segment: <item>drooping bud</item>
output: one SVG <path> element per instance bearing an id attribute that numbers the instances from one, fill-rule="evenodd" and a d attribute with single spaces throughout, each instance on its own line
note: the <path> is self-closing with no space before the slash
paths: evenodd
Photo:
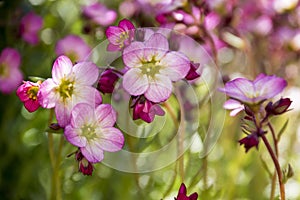
<path id="1" fill-rule="evenodd" d="M 270 115 L 279 115 L 284 113 L 288 111 L 288 109 L 290 106 L 292 102 L 289 98 L 281 98 L 281 99 L 274 103 L 274 104 L 271 102 L 269 102 L 265 108 L 266 112 Z"/>
<path id="2" fill-rule="evenodd" d="M 93 172 L 94 166 L 93 168 L 93 164 L 86 159 L 83 155 L 80 150 L 78 150 L 75 155 L 75 159 L 78 161 L 79 171 L 80 172 L 84 175 L 86 175 L 91 176 Z"/>
<path id="3" fill-rule="evenodd" d="M 257 148 L 258 148 L 259 140 L 259 139 L 256 133 L 253 133 L 245 137 L 240 140 L 239 141 L 240 145 L 244 145 L 246 152 L 246 154 L 249 150 L 250 149 L 255 146 Z"/>
<path id="4" fill-rule="evenodd" d="M 114 89 L 116 83 L 118 79 L 119 78 L 117 74 L 112 71 L 114 70 L 108 69 L 101 74 L 98 84 L 98 87 L 97 87 L 100 92 L 105 93 L 112 93 Z"/>
<path id="5" fill-rule="evenodd" d="M 202 69 L 200 65 L 200 63 L 196 63 L 192 62 L 190 64 L 190 69 L 188 73 L 185 78 L 188 80 L 193 80 L 200 77 L 202 73 Z"/>

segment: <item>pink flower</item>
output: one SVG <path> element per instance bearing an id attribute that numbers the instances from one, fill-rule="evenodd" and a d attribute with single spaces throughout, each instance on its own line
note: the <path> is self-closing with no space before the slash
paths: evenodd
<path id="1" fill-rule="evenodd" d="M 167 38 L 161 34 L 157 33 L 153 33 L 147 41 L 143 42 L 133 42 L 131 45 L 124 49 L 123 56 L 123 63 L 130 69 L 124 74 L 123 81 L 123 87 L 130 95 L 135 96 L 144 95 L 150 101 L 156 103 L 165 101 L 170 97 L 172 90 L 172 81 L 177 81 L 183 79 L 187 74 L 190 68 L 190 62 L 186 56 L 179 52 L 169 51 L 169 46 Z"/>
<path id="2" fill-rule="evenodd" d="M 177 200 L 197 200 L 198 196 L 198 194 L 196 192 L 192 194 L 189 196 L 187 196 L 186 191 L 187 193 L 186 188 L 186 187 L 184 183 L 182 183 L 179 190 L 177 197 L 177 198 L 174 199 Z"/>
<path id="3" fill-rule="evenodd" d="M 21 57 L 18 51 L 12 48 L 6 48 L 1 52 L 0 59 L 0 91 L 4 93 L 9 93 L 16 90 L 19 85 L 21 84 L 23 77 L 23 76 L 19 68 L 20 67 Z"/>
<path id="4" fill-rule="evenodd" d="M 268 99 L 272 98 L 281 92 L 287 86 L 287 82 L 283 79 L 275 76 L 276 75 L 270 76 L 268 76 L 264 74 L 260 74 L 256 79 L 252 81 L 244 78 L 238 78 L 233 80 L 226 83 L 224 88 L 220 88 L 219 91 L 226 93 L 228 96 L 241 102 L 245 104 L 252 105 L 260 104 L 262 102 Z"/>
<path id="5" fill-rule="evenodd" d="M 107 104 L 102 104 L 95 108 L 89 105 L 84 103 L 80 103 L 75 106 L 72 111 L 71 116 L 71 122 L 65 129 L 64 133 L 67 140 L 72 144 L 80 148 L 81 153 L 89 162 L 94 163 L 102 161 L 104 157 L 104 151 L 115 152 L 121 150 L 124 144 L 124 139 L 123 135 L 119 129 L 113 127 L 116 121 L 116 113 L 113 109 L 111 105 Z"/>
<path id="6" fill-rule="evenodd" d="M 133 120 L 141 119 L 146 122 L 149 123 L 151 123 L 154 119 L 155 115 L 162 116 L 165 114 L 164 110 L 157 104 L 154 103 L 148 100 L 143 97 L 138 97 L 135 101 L 133 107 Z"/>
<path id="7" fill-rule="evenodd" d="M 57 42 L 55 49 L 55 53 L 59 56 L 61 55 L 65 55 L 69 57 L 73 63 L 83 61 L 87 59 L 91 51 L 91 48 L 85 43 L 83 39 L 78 36 L 74 35 L 69 35 L 65 37 Z"/>
<path id="8" fill-rule="evenodd" d="M 134 34 L 133 30 L 136 28 L 134 26 L 129 20 L 125 19 L 124 19 L 119 22 L 118 26 L 109 26 L 106 31 L 106 35 L 110 43 L 109 44 L 107 48 L 108 51 L 117 51 L 122 49 L 130 44 L 133 38 Z"/>
<path id="9" fill-rule="evenodd" d="M 32 12 L 30 12 L 21 19 L 20 28 L 21 35 L 24 41 L 28 42 L 30 44 L 35 45 L 39 42 L 39 38 L 38 33 L 41 29 L 43 25 L 43 18 L 36 14 Z"/>
<path id="10" fill-rule="evenodd" d="M 90 19 L 97 24 L 98 24 L 102 26 L 107 26 L 113 24 L 117 17 L 117 15 L 116 11 L 108 9 L 106 6 L 98 2 L 97 2 L 93 4 L 88 6 L 83 7 L 83 13 L 86 17 Z"/>
<path id="11" fill-rule="evenodd" d="M 37 110 L 40 106 L 37 96 L 40 86 L 41 82 L 38 82 L 36 83 L 28 81 L 24 81 L 24 82 L 17 90 L 17 95 L 22 102 L 23 102 L 25 107 L 29 112 L 33 112 Z"/>
<path id="12" fill-rule="evenodd" d="M 96 82 L 98 77 L 99 71 L 96 65 L 90 62 L 83 62 L 77 63 L 74 67 L 71 61 L 68 57 L 64 56 L 60 56 L 55 60 L 52 70 L 52 78 L 48 79 L 41 84 L 40 89 L 38 93 L 38 98 L 42 107 L 47 108 L 55 108 L 56 117 L 60 127 L 65 127 L 70 121 L 71 111 L 74 106 L 79 103 L 87 103 L 93 106 L 97 104 L 101 103 L 102 99 L 99 93 L 92 85 Z"/>

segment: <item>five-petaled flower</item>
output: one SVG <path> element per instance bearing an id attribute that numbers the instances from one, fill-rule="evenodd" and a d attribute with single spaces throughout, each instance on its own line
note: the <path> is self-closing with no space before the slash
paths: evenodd
<path id="1" fill-rule="evenodd" d="M 107 48 L 108 51 L 117 51 L 122 49 L 130 44 L 132 40 L 134 35 L 134 31 L 133 31 L 135 28 L 133 24 L 128 20 L 126 19 L 124 19 L 119 22 L 118 26 L 109 26 L 106 31 L 106 35 L 110 43 L 109 44 Z"/>
<path id="2" fill-rule="evenodd" d="M 154 119 L 155 115 L 162 116 L 166 113 L 164 111 L 160 106 L 160 105 L 154 103 L 146 99 L 142 96 L 134 98 L 133 103 L 133 120 L 141 119 L 146 122 L 149 123 L 151 123 Z"/>
<path id="3" fill-rule="evenodd" d="M 169 51 L 169 46 L 167 38 L 163 35 L 158 33 L 153 33 L 147 41 L 143 42 L 135 41 L 123 50 L 123 58 L 124 64 L 130 69 L 124 74 L 123 81 L 123 87 L 129 94 L 135 96 L 144 95 L 148 100 L 156 103 L 165 101 L 169 98 L 172 92 L 172 81 L 178 81 L 185 78 L 190 68 L 190 61 L 182 52 Z"/>
<path id="4" fill-rule="evenodd" d="M 98 77 L 99 71 L 96 65 L 90 62 L 80 62 L 73 66 L 72 62 L 68 57 L 64 56 L 60 56 L 55 60 L 52 70 L 52 75 L 53 77 L 46 80 L 41 84 L 40 89 L 38 93 L 38 98 L 42 107 L 47 108 L 55 108 L 55 112 L 58 123 L 60 127 L 65 127 L 70 121 L 70 117 L 71 111 L 74 106 L 79 103 L 87 103 L 93 106 L 100 104 L 102 100 L 100 94 L 92 85 L 96 82 Z"/>
<path id="5" fill-rule="evenodd" d="M 67 140 L 72 144 L 80 148 L 81 153 L 88 161 L 92 163 L 96 163 L 102 161 L 104 157 L 104 151 L 115 152 L 121 150 L 124 144 L 124 137 L 120 130 L 113 127 L 116 121 L 116 113 L 110 104 L 101 104 L 95 108 L 88 104 L 80 103 L 75 106 L 72 111 L 71 116 L 71 121 L 69 125 L 65 127 L 65 131 L 64 134 Z"/>
<path id="6" fill-rule="evenodd" d="M 264 74 L 261 74 L 253 81 L 243 78 L 238 78 L 233 80 L 226 83 L 224 88 L 220 88 L 219 91 L 226 93 L 229 97 L 239 101 L 244 104 L 251 105 L 255 105 L 259 104 L 268 99 L 272 98 L 278 94 L 283 91 L 283 89 L 287 86 L 287 82 L 282 78 L 278 77 L 274 75 L 272 76 L 268 76 Z"/>
<path id="7" fill-rule="evenodd" d="M 19 68 L 20 66 L 21 61 L 21 57 L 18 51 L 12 48 L 6 48 L 2 50 L 0 57 L 0 91 L 4 93 L 9 93 L 17 89 L 17 88 L 22 82 L 23 76 Z"/>
<path id="8" fill-rule="evenodd" d="M 37 95 L 40 87 L 41 82 L 39 81 L 36 83 L 28 81 L 24 81 L 24 82 L 17 90 L 17 95 L 22 102 L 23 102 L 25 107 L 29 112 L 33 112 L 37 110 L 40 106 Z"/>
<path id="9" fill-rule="evenodd" d="M 183 183 L 182 183 L 179 190 L 177 197 L 177 198 L 174 199 L 177 200 L 197 200 L 198 196 L 198 194 L 196 192 L 190 195 L 191 196 L 187 196 L 186 192 L 187 193 L 185 184 Z"/>

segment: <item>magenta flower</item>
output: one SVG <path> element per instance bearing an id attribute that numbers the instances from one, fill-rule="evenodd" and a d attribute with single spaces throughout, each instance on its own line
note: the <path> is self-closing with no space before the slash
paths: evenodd
<path id="1" fill-rule="evenodd" d="M 107 26 L 113 24 L 117 17 L 117 15 L 116 11 L 108 9 L 106 6 L 98 2 L 88 6 L 83 7 L 83 14 L 88 18 L 92 20 L 93 22 L 102 26 Z"/>
<path id="2" fill-rule="evenodd" d="M 37 96 L 40 86 L 41 82 L 38 82 L 36 83 L 28 81 L 24 81 L 24 82 L 17 90 L 17 95 L 22 102 L 23 102 L 25 107 L 29 112 L 33 112 L 37 110 L 40 106 Z"/>
<path id="3" fill-rule="evenodd" d="M 196 192 L 190 195 L 191 196 L 187 196 L 186 192 L 187 193 L 185 184 L 183 183 L 182 183 L 179 190 L 177 197 L 177 198 L 174 199 L 177 200 L 197 200 L 198 198 L 198 194 Z"/>
<path id="4" fill-rule="evenodd" d="M 119 76 L 110 69 L 107 69 L 102 73 L 98 82 L 98 84 L 97 89 L 103 93 L 112 93 L 114 89 L 116 83 L 119 78 Z"/>
<path id="5" fill-rule="evenodd" d="M 82 154 L 80 150 L 79 149 L 76 153 L 75 158 L 77 162 L 78 160 L 78 164 L 79 172 L 80 172 L 84 175 L 86 175 L 91 176 L 94 169 L 93 164 L 86 159 Z"/>
<path id="6" fill-rule="evenodd" d="M 133 30 L 136 28 L 134 26 L 129 20 L 125 19 L 124 19 L 119 22 L 118 26 L 109 26 L 106 31 L 106 35 L 110 43 L 109 44 L 107 48 L 108 51 L 117 51 L 122 49 L 130 44 L 133 38 L 134 34 Z"/>
<path id="7" fill-rule="evenodd" d="M 115 152 L 121 150 L 124 144 L 124 139 L 123 135 L 119 129 L 113 127 L 116 121 L 116 113 L 113 109 L 111 105 L 107 104 L 102 104 L 95 108 L 89 105 L 90 104 L 80 103 L 75 106 L 72 111 L 71 116 L 71 122 L 65 129 L 64 133 L 67 140 L 72 144 L 80 148 L 81 153 L 89 162 L 94 163 L 102 161 L 104 157 L 104 151 Z"/>
<path id="8" fill-rule="evenodd" d="M 6 48 L 1 52 L 0 59 L 0 91 L 4 93 L 9 93 L 16 90 L 19 85 L 21 84 L 23 77 L 23 76 L 19 68 L 20 67 L 21 57 L 18 51 L 12 48 Z"/>
<path id="9" fill-rule="evenodd" d="M 32 45 L 36 45 L 39 41 L 39 38 L 38 33 L 41 29 L 43 26 L 43 18 L 36 14 L 32 12 L 30 12 L 21 19 L 20 28 L 20 32 L 23 39 L 25 41 Z"/>
<path id="10" fill-rule="evenodd" d="M 228 110 L 233 110 L 230 112 L 230 116 L 235 116 L 241 111 L 245 109 L 243 104 L 241 104 L 241 102 L 231 99 L 228 100 L 224 103 L 223 108 L 227 109 Z"/>
<path id="11" fill-rule="evenodd" d="M 135 101 L 133 107 L 133 120 L 141 119 L 146 122 L 149 123 L 151 123 L 154 119 L 155 115 L 162 116 L 165 114 L 164 110 L 157 104 L 154 103 L 148 100 L 143 97 L 138 97 Z"/>
<path id="12" fill-rule="evenodd" d="M 52 70 L 52 78 L 48 79 L 41 84 L 40 89 L 38 93 L 38 98 L 42 107 L 47 108 L 55 108 L 56 117 L 60 127 L 65 127 L 70 121 L 70 117 L 71 111 L 74 106 L 79 103 L 87 103 L 93 106 L 97 104 L 101 103 L 101 97 L 99 93 L 92 85 L 96 82 L 98 77 L 99 71 L 96 65 L 90 62 L 83 62 L 77 63 L 74 67 L 71 61 L 68 57 L 64 56 L 60 56 L 55 60 Z"/>
<path id="13" fill-rule="evenodd" d="M 269 76 L 262 74 L 261 74 L 253 81 L 243 78 L 238 78 L 228 82 L 225 84 L 225 88 L 220 88 L 219 91 L 226 93 L 228 96 L 241 102 L 245 104 L 252 105 L 260 104 L 262 102 L 268 99 L 272 98 L 281 92 L 287 86 L 287 82 L 285 80 L 274 75 L 273 76 Z"/>
<path id="14" fill-rule="evenodd" d="M 55 53 L 59 56 L 61 55 L 65 55 L 70 58 L 73 63 L 83 61 L 87 59 L 91 51 L 91 48 L 85 43 L 83 39 L 78 36 L 74 35 L 69 35 L 65 37 L 57 42 L 55 49 Z"/>
<path id="15" fill-rule="evenodd" d="M 172 90 L 172 81 L 177 81 L 183 79 L 187 74 L 190 68 L 190 61 L 183 53 L 168 50 L 169 46 L 167 38 L 158 33 L 154 33 L 146 42 L 133 42 L 131 45 L 124 49 L 123 56 L 123 63 L 130 69 L 124 74 L 123 85 L 124 88 L 130 95 L 135 96 L 143 95 L 150 101 L 156 103 L 165 101 L 170 97 Z"/>

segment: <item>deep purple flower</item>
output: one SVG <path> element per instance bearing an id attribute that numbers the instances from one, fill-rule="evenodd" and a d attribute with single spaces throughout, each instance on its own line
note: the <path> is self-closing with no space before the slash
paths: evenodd
<path id="1" fill-rule="evenodd" d="M 230 116 L 235 116 L 241 111 L 245 109 L 243 104 L 242 104 L 238 101 L 231 99 L 228 100 L 224 103 L 223 108 L 227 109 L 228 110 L 233 110 L 230 112 Z"/>
<path id="2" fill-rule="evenodd" d="M 22 37 L 24 41 L 28 42 L 30 44 L 35 45 L 39 42 L 39 38 L 38 33 L 41 29 L 43 25 L 43 18 L 36 14 L 32 12 L 30 12 L 21 19 L 20 28 L 20 32 Z"/>
<path id="3" fill-rule="evenodd" d="M 17 90 L 17 95 L 22 102 L 23 102 L 25 107 L 29 112 L 33 112 L 37 110 L 40 106 L 37 95 L 40 87 L 41 82 L 33 83 L 35 82 L 25 81 L 24 82 Z"/>
<path id="4" fill-rule="evenodd" d="M 87 58 L 89 55 L 91 51 L 91 48 L 85 43 L 83 39 L 78 36 L 74 35 L 69 35 L 58 41 L 55 48 L 55 52 L 57 56 L 64 55 L 65 55 L 70 58 L 73 63 L 87 60 Z"/>
<path id="5" fill-rule="evenodd" d="M 16 90 L 19 85 L 21 84 L 23 77 L 23 76 L 19 68 L 20 67 L 21 57 L 18 51 L 12 48 L 6 48 L 2 50 L 0 57 L 0 91 L 4 93 L 9 93 Z"/>
<path id="6" fill-rule="evenodd" d="M 186 192 L 187 193 L 185 184 L 183 183 L 182 183 L 179 190 L 176 200 L 197 200 L 198 198 L 198 194 L 196 192 L 190 195 L 191 196 L 187 196 Z"/>
<path id="7" fill-rule="evenodd" d="M 94 168 L 92 163 L 87 160 L 83 155 L 80 150 L 78 150 L 75 155 L 76 162 L 77 160 L 78 162 L 78 166 L 79 172 L 80 172 L 84 175 L 86 175 L 91 176 L 93 172 Z"/>
<path id="8" fill-rule="evenodd" d="M 226 93 L 228 96 L 241 102 L 242 103 L 250 105 L 254 105 L 259 104 L 264 101 L 273 97 L 280 93 L 287 86 L 287 82 L 285 80 L 274 75 L 273 76 L 269 76 L 262 74 L 261 74 L 253 81 L 243 78 L 238 78 L 228 82 L 225 84 L 225 88 L 220 88 L 219 91 Z"/>
<path id="9" fill-rule="evenodd" d="M 123 87 L 130 95 L 135 96 L 144 95 L 148 100 L 156 103 L 165 101 L 170 97 L 172 90 L 172 81 L 177 81 L 183 79 L 187 74 L 190 68 L 190 61 L 185 55 L 179 52 L 169 51 L 169 46 L 167 38 L 161 34 L 157 33 L 153 33 L 147 41 L 143 42 L 134 42 L 126 48 L 124 49 L 123 56 L 123 63 L 130 69 L 124 74 L 123 83 Z"/>
<path id="10" fill-rule="evenodd" d="M 188 80 L 193 80 L 199 78 L 201 76 L 203 68 L 200 65 L 200 63 L 196 63 L 192 62 L 190 64 L 190 69 L 188 73 L 185 78 Z"/>
<path id="11" fill-rule="evenodd" d="M 129 20 L 125 19 L 124 19 L 119 22 L 118 26 L 109 26 L 106 31 L 106 35 L 110 43 L 109 44 L 107 48 L 108 51 L 117 51 L 122 49 L 130 44 L 133 38 L 134 34 L 133 30 L 136 28 L 134 26 Z"/>
<path id="12" fill-rule="evenodd" d="M 71 111 L 74 106 L 79 103 L 87 103 L 93 106 L 96 104 L 100 104 L 102 100 L 99 92 L 92 86 L 97 80 L 99 72 L 98 67 L 94 63 L 88 62 L 80 62 L 73 66 L 72 62 L 68 57 L 64 56 L 60 56 L 55 60 L 52 70 L 52 78 L 47 79 L 41 84 L 40 89 L 38 93 L 38 98 L 42 107 L 47 108 L 55 108 L 56 117 L 59 125 L 64 128 L 70 121 L 70 117 Z"/>
<path id="13" fill-rule="evenodd" d="M 286 112 L 290 106 L 292 102 L 289 98 L 281 98 L 281 99 L 274 103 L 270 102 L 267 105 L 265 109 L 266 111 L 269 115 L 278 115 L 282 114 Z"/>
<path id="14" fill-rule="evenodd" d="M 112 69 L 107 69 L 102 73 L 98 82 L 98 84 L 97 89 L 103 93 L 112 93 L 114 89 L 116 83 L 119 78 L 119 76 L 115 73 L 114 73 Z"/>
<path id="15" fill-rule="evenodd" d="M 107 26 L 113 24 L 117 17 L 117 15 L 116 11 L 108 9 L 105 5 L 98 2 L 97 2 L 90 5 L 83 7 L 83 14 L 88 18 L 92 20 L 93 22 L 102 26 Z"/>
<path id="16" fill-rule="evenodd" d="M 113 127 L 116 121 L 116 113 L 110 104 L 102 104 L 96 107 L 96 108 L 88 104 L 80 103 L 75 106 L 72 111 L 71 116 L 71 123 L 65 127 L 65 131 L 64 133 L 67 140 L 72 144 L 80 148 L 81 153 L 89 162 L 94 163 L 102 161 L 104 157 L 104 151 L 115 152 L 121 150 L 124 144 L 124 137 L 120 130 Z"/>
<path id="17" fill-rule="evenodd" d="M 258 148 L 259 140 L 259 138 L 257 134 L 255 133 L 251 133 L 253 134 L 250 134 L 240 140 L 239 141 L 240 145 L 244 145 L 246 152 L 248 152 L 250 148 L 254 147 Z"/>
<path id="18" fill-rule="evenodd" d="M 135 101 L 133 106 L 133 120 L 141 119 L 142 120 L 148 123 L 151 123 L 154 119 L 155 115 L 162 116 L 165 114 L 164 110 L 157 104 L 154 103 L 146 99 L 142 96 L 143 97 L 138 97 L 133 101 Z"/>

